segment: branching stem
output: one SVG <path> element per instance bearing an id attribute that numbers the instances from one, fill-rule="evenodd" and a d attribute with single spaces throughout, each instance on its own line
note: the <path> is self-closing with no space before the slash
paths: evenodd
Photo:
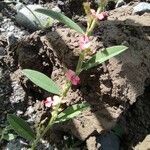
<path id="1" fill-rule="evenodd" d="M 52 112 L 52 116 L 48 124 L 44 130 L 41 134 L 41 135 L 38 136 L 32 144 L 32 145 L 31 149 L 34 150 L 35 150 L 36 146 L 39 142 L 42 137 L 44 136 L 54 123 L 57 118 L 59 112 L 59 108 L 61 104 L 61 102 Z M 81 73 L 82 69 L 82 65 L 85 58 L 85 53 L 86 52 L 82 51 L 79 56 L 79 58 L 76 69 L 76 75 L 79 75 Z M 92 32 L 94 28 L 95 27 L 97 22 L 97 18 L 94 18 L 90 26 L 86 32 L 85 35 L 89 36 Z M 66 81 L 66 85 L 62 93 L 61 98 L 64 99 L 62 98 L 66 97 L 67 93 L 69 90 L 71 86 L 71 82 Z M 98 13 L 96 14 L 100 13 L 101 9 L 99 7 L 96 13 Z"/>

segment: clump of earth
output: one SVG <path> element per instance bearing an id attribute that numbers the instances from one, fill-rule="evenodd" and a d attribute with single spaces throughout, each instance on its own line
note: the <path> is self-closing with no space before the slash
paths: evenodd
<path id="1" fill-rule="evenodd" d="M 125 2 L 123 6 L 109 10 L 109 15 L 108 19 L 99 23 L 90 39 L 92 42 L 92 47 L 93 51 L 99 51 L 103 48 L 116 45 L 124 45 L 128 46 L 128 50 L 121 54 L 96 67 L 84 72 L 80 75 L 81 83 L 79 86 L 71 88 L 68 93 L 66 99 L 65 107 L 79 102 L 86 101 L 91 104 L 91 108 L 85 111 L 79 116 L 65 123 L 54 126 L 50 135 L 48 134 L 43 142 L 43 150 L 51 144 L 59 148 L 65 145 L 65 139 L 71 137 L 76 141 L 80 143 L 77 147 L 81 149 L 87 149 L 91 150 L 98 149 L 96 137 L 104 132 L 110 131 L 119 122 L 125 129 L 125 135 L 122 139 L 121 144 L 122 149 L 141 149 L 145 150 L 149 145 L 148 141 L 150 132 L 150 94 L 150 50 L 149 46 L 150 40 L 150 15 L 147 10 L 141 13 L 135 13 L 134 7 L 141 3 L 133 1 L 129 3 Z M 63 86 L 64 82 L 64 78 L 63 67 L 74 70 L 77 62 L 80 51 L 78 42 L 81 35 L 70 29 L 56 22 L 49 28 L 42 30 L 33 31 L 17 23 L 15 19 L 15 14 L 14 5 L 7 5 L 3 3 L 1 10 L 2 21 L 0 23 L 0 85 L 0 125 L 7 124 L 6 117 L 8 113 L 13 113 L 25 119 L 35 128 L 42 118 L 48 115 L 48 111 L 43 107 L 42 100 L 50 95 L 46 92 L 35 86 L 21 74 L 21 70 L 26 68 L 30 69 L 34 69 L 44 73 L 55 81 L 59 86 Z M 43 7 L 57 6 L 63 12 L 84 27 L 86 19 L 80 5 L 73 1 L 69 1 L 56 3 L 56 2 L 43 1 Z M 9 146 L 15 146 L 17 150 L 21 147 L 28 148 L 26 141 L 18 137 L 15 141 L 8 142 L 4 141 L 0 144 L 5 150 Z M 97 6 L 93 2 L 93 7 Z M 71 9 L 77 5 L 76 9 Z M 29 4 L 33 3 L 30 0 Z M 9 15 L 10 11 L 12 15 Z M 41 148 L 39 144 L 39 149 Z"/>

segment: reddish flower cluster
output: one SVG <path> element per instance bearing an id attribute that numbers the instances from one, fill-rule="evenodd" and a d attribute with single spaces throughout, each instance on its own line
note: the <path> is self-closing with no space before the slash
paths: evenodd
<path id="1" fill-rule="evenodd" d="M 69 82 L 70 80 L 73 85 L 78 85 L 80 83 L 80 79 L 75 73 L 75 72 L 69 69 L 66 73 L 66 75 L 65 73 L 67 80 L 68 78 Z"/>
<path id="2" fill-rule="evenodd" d="M 96 13 L 94 9 L 91 9 L 91 14 L 95 17 L 100 20 L 103 20 L 107 19 L 108 15 L 108 13 L 106 12 L 102 12 L 98 14 Z"/>
<path id="3" fill-rule="evenodd" d="M 55 106 L 59 104 L 61 102 L 61 98 L 60 97 L 55 95 L 56 96 L 51 97 L 47 97 L 46 100 L 43 101 L 44 105 L 47 107 Z"/>
<path id="4" fill-rule="evenodd" d="M 88 36 L 84 35 L 85 36 L 80 37 L 79 44 L 80 49 L 83 50 L 90 48 L 90 46 L 91 44 Z"/>

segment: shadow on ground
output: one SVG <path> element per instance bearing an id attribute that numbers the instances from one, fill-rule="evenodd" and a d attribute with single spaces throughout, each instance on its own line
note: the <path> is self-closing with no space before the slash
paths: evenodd
<path id="1" fill-rule="evenodd" d="M 102 42 L 104 47 L 123 44 L 129 46 L 129 49 L 125 52 L 106 63 L 106 70 L 100 65 L 81 74 L 81 85 L 77 87 L 73 87 L 71 92 L 76 93 L 75 95 L 79 98 L 78 102 L 83 100 L 89 102 L 91 105 L 91 110 L 78 118 L 75 119 L 76 122 L 70 121 L 64 124 L 54 126 L 54 132 L 57 132 L 55 138 L 53 135 L 53 142 L 60 143 L 65 132 L 71 132 L 78 138 L 84 141 L 92 135 L 95 136 L 103 130 L 110 130 L 121 117 L 125 118 L 127 124 L 123 124 L 127 129 L 128 132 L 127 137 L 131 141 L 126 141 L 129 143 L 128 148 L 137 144 L 150 132 L 149 114 L 148 115 L 149 109 L 149 87 L 147 87 L 144 94 L 144 83 L 149 75 L 149 54 L 147 57 L 148 49 L 148 39 L 146 35 L 149 31 L 143 32 L 145 30 L 149 30 L 148 27 L 144 27 L 139 24 L 135 25 L 135 21 L 129 20 L 124 22 L 114 20 L 116 21 L 107 21 L 102 23 L 100 27 L 96 29 L 94 34 L 97 36 L 98 41 Z M 73 69 L 74 71 L 78 59 L 67 45 L 66 41 L 62 39 L 61 35 L 55 31 L 51 32 L 51 40 L 49 40 L 51 47 L 44 48 L 45 45 L 38 40 L 30 46 L 33 41 L 29 41 L 29 46 L 24 43 L 23 47 L 19 49 L 18 56 L 18 65 L 22 68 L 36 69 L 50 76 L 54 67 L 58 69 L 62 68 L 62 64 L 69 69 Z M 23 89 L 27 92 L 24 98 L 19 103 L 20 106 L 15 106 L 12 112 L 16 113 L 18 107 L 24 112 L 27 108 L 27 93 L 38 92 L 34 96 L 35 100 L 39 90 L 34 90 L 33 84 L 27 86 Z M 8 74 L 7 85 L 10 88 L 5 101 L 11 103 L 9 99 L 11 96 L 12 91 L 10 78 Z M 101 85 L 107 87 L 108 91 L 103 92 L 103 88 Z M 81 135 L 79 130 L 86 130 L 82 134 L 89 133 L 85 135 Z M 6 110 L 2 109 L 2 116 L 6 116 L 7 112 L 3 114 Z M 114 82 L 120 81 L 120 77 L 123 81 L 121 84 Z M 114 64 L 114 68 L 111 68 L 110 63 Z M 107 75 L 105 80 L 102 75 Z M 43 65 L 43 62 L 46 62 L 47 66 Z M 114 72 L 119 68 L 119 72 Z M 75 92 L 79 90 L 79 94 Z M 38 98 L 42 98 L 41 94 Z M 118 114 L 117 110 L 121 110 Z M 87 128 L 91 126 L 93 129 Z M 100 129 L 96 128 L 100 125 Z M 133 103 L 136 101 L 137 96 L 137 103 Z M 141 55 L 143 55 L 143 61 L 141 56 Z M 142 74 L 139 74 L 140 70 Z M 71 99 L 74 99 L 73 95 Z M 130 104 L 134 104 L 131 107 Z M 38 54 L 42 52 L 42 54 Z M 97 126 L 93 125 L 97 124 Z"/>

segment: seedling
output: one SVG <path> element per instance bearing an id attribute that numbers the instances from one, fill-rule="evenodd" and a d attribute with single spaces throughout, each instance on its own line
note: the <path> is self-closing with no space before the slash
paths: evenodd
<path id="1" fill-rule="evenodd" d="M 57 20 L 62 23 L 63 23 L 70 28 L 73 29 L 81 35 L 80 39 L 79 44 L 80 51 L 79 58 L 75 71 L 68 69 L 65 73 L 65 83 L 64 88 L 59 87 L 54 81 L 44 74 L 34 70 L 26 69 L 22 70 L 23 74 L 28 78 L 35 84 L 41 88 L 55 95 L 47 98 L 43 103 L 46 107 L 51 107 L 51 117 L 47 126 L 43 128 L 43 127 L 38 129 L 37 133 L 31 129 L 29 125 L 22 119 L 14 115 L 10 114 L 8 116 L 8 121 L 13 129 L 21 136 L 30 142 L 32 150 L 34 150 L 41 139 L 52 126 L 53 124 L 63 122 L 77 116 L 84 110 L 90 106 L 86 103 L 76 104 L 69 107 L 63 111 L 60 111 L 60 107 L 62 103 L 62 101 L 66 96 L 68 92 L 72 85 L 76 86 L 76 85 L 80 84 L 80 78 L 79 76 L 82 71 L 87 70 L 98 65 L 119 54 L 128 48 L 125 46 L 121 45 L 110 47 L 104 49 L 99 51 L 95 55 L 92 51 L 90 37 L 98 21 L 102 21 L 107 19 L 108 13 L 104 11 L 105 9 L 106 1 L 104 0 L 100 2 L 97 11 L 90 8 L 90 3 L 88 2 L 84 3 L 84 8 L 86 13 L 87 19 L 87 26 L 86 30 L 81 27 L 65 15 L 64 14 L 45 9 L 37 9 L 36 11 Z M 87 59 L 90 54 L 91 58 Z"/>

